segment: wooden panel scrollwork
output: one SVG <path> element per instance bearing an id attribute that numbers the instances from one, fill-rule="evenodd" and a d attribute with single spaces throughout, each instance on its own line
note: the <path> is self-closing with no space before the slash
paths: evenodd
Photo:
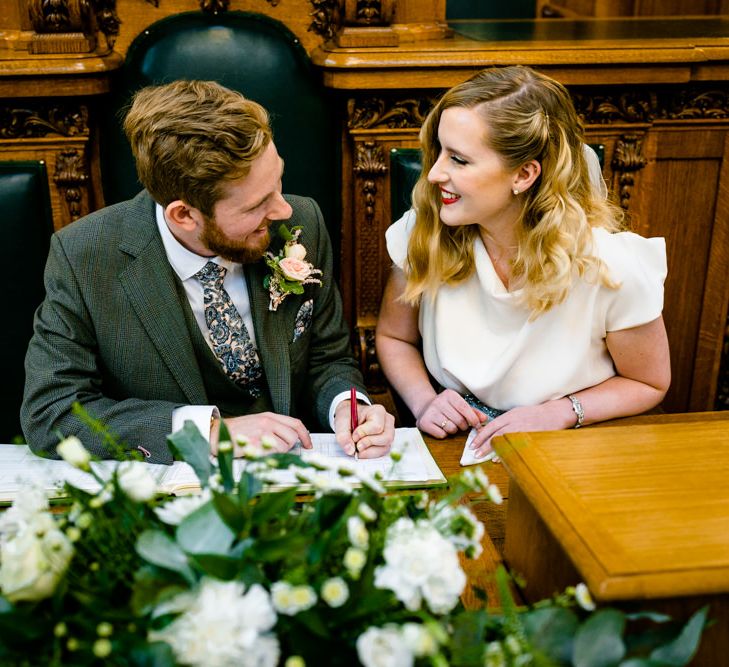
<path id="1" fill-rule="evenodd" d="M 340 4 L 338 0 L 310 0 L 314 10 L 310 14 L 312 20 L 308 30 L 312 31 L 327 40 L 333 39 L 341 25 L 342 20 L 340 8 Z"/>
<path id="2" fill-rule="evenodd" d="M 56 165 L 53 180 L 61 193 L 68 209 L 68 213 L 71 221 L 78 219 L 83 213 L 83 197 L 89 181 L 89 173 L 87 164 L 83 153 L 75 149 L 60 151 L 56 158 Z"/>
<path id="3" fill-rule="evenodd" d="M 89 132 L 88 123 L 88 108 L 84 105 L 65 104 L 47 105 L 34 101 L 29 104 L 19 101 L 9 106 L 0 106 L 0 139 L 23 139 L 56 135 L 67 137 L 88 136 Z"/>
<path id="4" fill-rule="evenodd" d="M 348 99 L 348 126 L 349 130 L 374 129 L 391 129 L 420 128 L 428 114 L 436 103 L 436 97 L 416 97 L 401 99 L 394 99 L 375 97 L 370 97 L 362 99 Z"/>
<path id="5" fill-rule="evenodd" d="M 634 174 L 645 167 L 647 161 L 642 154 L 642 135 L 632 134 L 622 136 L 617 140 L 611 165 L 613 169 L 618 175 L 619 190 L 618 194 L 621 207 L 627 210 L 631 196 L 631 190 L 635 182 Z"/>

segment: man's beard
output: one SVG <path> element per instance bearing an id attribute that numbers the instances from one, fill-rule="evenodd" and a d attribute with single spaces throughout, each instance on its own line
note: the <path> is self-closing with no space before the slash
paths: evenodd
<path id="1" fill-rule="evenodd" d="M 263 257 L 270 243 L 270 234 L 267 228 L 265 236 L 261 236 L 260 241 L 252 246 L 247 241 L 239 241 L 224 234 L 217 224 L 214 219 L 206 216 L 200 240 L 207 248 L 223 258 L 238 263 L 245 264 L 254 263 Z"/>

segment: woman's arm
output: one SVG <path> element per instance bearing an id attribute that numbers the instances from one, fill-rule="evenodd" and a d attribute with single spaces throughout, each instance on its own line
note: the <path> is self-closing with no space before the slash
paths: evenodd
<path id="1" fill-rule="evenodd" d="M 584 424 L 642 413 L 658 405 L 665 395 L 670 384 L 671 376 L 668 341 L 662 316 L 649 323 L 625 330 L 607 333 L 606 344 L 616 369 L 616 375 L 597 385 L 574 393 L 584 408 Z M 565 429 L 575 426 L 576 417 L 570 400 L 565 397 L 537 405 L 514 408 L 485 425 L 473 441 L 477 456 L 483 456 L 491 450 L 491 437 L 509 432 Z"/>
<path id="2" fill-rule="evenodd" d="M 431 384 L 420 349 L 420 335 L 418 325 L 419 308 L 398 300 L 405 288 L 406 279 L 402 270 L 394 266 L 385 288 L 376 331 L 376 350 L 382 369 L 391 385 L 398 393 L 416 418 L 418 428 L 436 437 L 442 437 L 481 423 L 481 414 L 471 408 L 457 392 L 448 389 L 438 394 Z"/>

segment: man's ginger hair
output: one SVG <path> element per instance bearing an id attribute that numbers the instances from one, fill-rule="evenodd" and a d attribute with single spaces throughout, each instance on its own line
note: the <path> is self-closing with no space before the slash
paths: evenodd
<path id="1" fill-rule="evenodd" d="M 135 94 L 124 122 L 124 130 L 132 148 L 139 180 L 157 202 L 163 206 L 178 199 L 212 217 L 215 204 L 221 198 L 225 184 L 246 176 L 253 161 L 261 155 L 272 139 L 268 114 L 262 106 L 238 93 L 212 81 L 181 81 L 146 87 Z"/>

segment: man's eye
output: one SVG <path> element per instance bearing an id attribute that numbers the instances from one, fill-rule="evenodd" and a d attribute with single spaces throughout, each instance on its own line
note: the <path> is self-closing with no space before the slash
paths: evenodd
<path id="1" fill-rule="evenodd" d="M 467 161 L 457 155 L 451 155 L 450 158 L 453 162 L 459 165 L 466 165 Z"/>

